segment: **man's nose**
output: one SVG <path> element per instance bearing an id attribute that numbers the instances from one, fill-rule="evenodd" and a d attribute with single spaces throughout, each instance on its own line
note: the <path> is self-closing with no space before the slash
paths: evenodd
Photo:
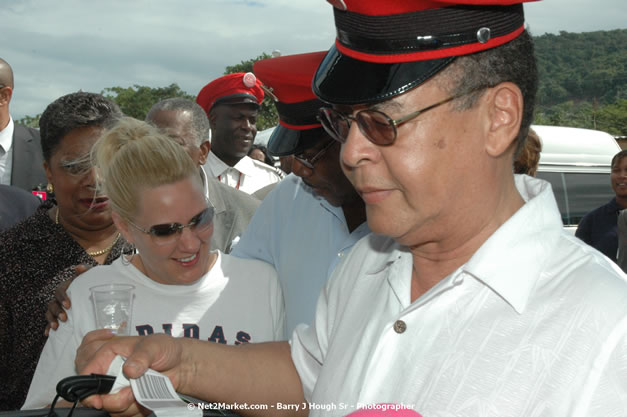
<path id="1" fill-rule="evenodd" d="M 306 178 L 311 176 L 313 174 L 313 170 L 310 168 L 306 166 L 296 158 L 293 158 L 292 165 L 292 172 L 296 175 L 302 178 Z"/>

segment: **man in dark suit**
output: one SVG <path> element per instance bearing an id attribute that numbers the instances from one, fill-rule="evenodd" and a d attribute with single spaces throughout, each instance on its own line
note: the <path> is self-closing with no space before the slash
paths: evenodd
<path id="1" fill-rule="evenodd" d="M 43 160 L 40 142 L 39 130 L 15 124 L 10 115 L 9 106 L 12 96 L 14 86 L 12 69 L 8 63 L 0 58 L 0 184 L 9 184 L 30 191 L 39 186 L 45 185 L 47 181 L 43 167 Z"/>
<path id="2" fill-rule="evenodd" d="M 41 202 L 41 200 L 32 194 L 17 187 L 0 184 L 0 233 L 33 214 Z"/>

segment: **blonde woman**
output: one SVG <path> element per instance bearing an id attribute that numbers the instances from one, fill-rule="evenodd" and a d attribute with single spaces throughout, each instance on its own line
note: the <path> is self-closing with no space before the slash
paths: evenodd
<path id="1" fill-rule="evenodd" d="M 261 261 L 238 259 L 211 249 L 209 244 L 213 229 L 213 209 L 206 200 L 198 168 L 182 147 L 146 123 L 125 117 L 95 144 L 92 156 L 111 204 L 113 220 L 120 233 L 138 249 L 133 256 L 122 257 L 110 266 L 94 267 L 72 283 L 68 291 L 73 307 L 67 312 L 68 318 L 50 337 L 42 353 L 23 409 L 44 407 L 52 401 L 57 381 L 74 373 L 75 352 L 85 334 L 96 328 L 94 316 L 89 297 L 89 287 L 109 283 L 129 283 L 136 286 L 130 335 L 166 333 L 176 337 L 189 337 L 226 344 L 240 344 L 284 339 L 283 299 L 274 268 Z"/>

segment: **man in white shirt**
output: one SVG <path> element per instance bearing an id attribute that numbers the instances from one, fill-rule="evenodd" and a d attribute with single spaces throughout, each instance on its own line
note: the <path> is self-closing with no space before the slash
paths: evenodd
<path id="1" fill-rule="evenodd" d="M 263 89 L 252 73 L 233 73 L 221 77 L 211 82 L 201 89 L 196 100 L 208 115 L 211 128 L 211 148 L 204 166 L 207 173 L 216 178 L 221 182 L 244 192 L 251 194 L 267 185 L 279 182 L 282 178 L 277 169 L 247 156 L 257 133 L 256 121 L 259 107 L 264 97 Z"/>
<path id="2" fill-rule="evenodd" d="M 13 71 L 9 64 L 0 57 L 0 184 L 13 185 L 28 191 L 44 186 L 47 182 L 43 166 L 43 160 L 38 130 L 15 124 L 10 114 L 9 107 L 14 87 Z"/>
<path id="3" fill-rule="evenodd" d="M 334 271 L 319 300 L 313 326 L 298 326 L 290 342 L 219 350 L 205 343 L 179 342 L 165 337 L 111 342 L 105 346 L 97 333 L 85 338 L 79 367 L 95 347 L 102 347 L 82 372 L 103 372 L 116 352 L 127 356 L 126 376 L 138 377 L 150 366 L 168 373 L 180 392 L 216 402 L 268 404 L 269 414 L 277 413 L 277 404 L 290 404 L 302 415 L 343 416 L 358 408 L 380 403 L 397 403 L 430 417 L 467 416 L 624 416 L 627 402 L 627 280 L 615 264 L 565 231 L 548 182 L 512 174 L 512 162 L 524 143 L 532 118 L 538 76 L 531 37 L 525 30 L 521 0 L 474 0 L 381 2 L 377 0 L 333 1 L 338 38 L 318 69 L 312 86 L 318 98 L 334 105 L 319 111 L 324 128 L 343 145 L 340 157 L 343 171 L 365 201 L 368 223 L 373 233 L 359 241 Z M 115 395 L 94 397 L 88 403 L 114 410 L 135 411 L 129 391 Z M 256 382 L 248 384 L 223 383 L 233 372 Z"/>

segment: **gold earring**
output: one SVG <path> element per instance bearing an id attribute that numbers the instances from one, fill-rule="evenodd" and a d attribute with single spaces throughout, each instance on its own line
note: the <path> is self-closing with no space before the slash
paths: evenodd
<path id="1" fill-rule="evenodd" d="M 50 194 L 53 194 L 54 192 L 54 187 L 52 183 L 48 183 L 46 187 L 46 191 Z"/>

